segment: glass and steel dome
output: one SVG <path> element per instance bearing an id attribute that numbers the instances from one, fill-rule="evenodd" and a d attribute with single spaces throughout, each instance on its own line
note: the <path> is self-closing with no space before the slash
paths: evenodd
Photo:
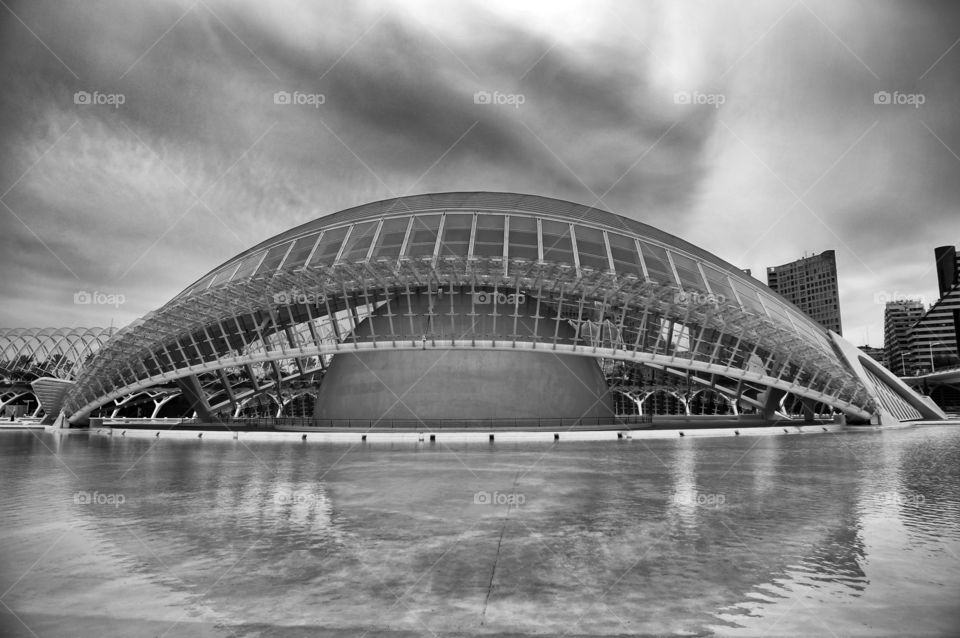
<path id="1" fill-rule="evenodd" d="M 198 279 L 165 305 L 122 330 L 87 368 L 66 400 L 67 415 L 75 421 L 114 398 L 156 384 L 269 361 L 293 361 L 291 376 L 304 373 L 305 359 L 373 349 L 550 349 L 555 353 L 619 360 L 681 372 L 740 397 L 746 388 L 773 389 L 836 408 L 858 418 L 868 418 L 881 409 L 905 419 L 923 414 L 926 404 L 898 387 L 892 398 L 872 387 L 874 381 L 846 359 L 834 336 L 773 291 L 725 261 L 685 241 L 643 223 L 588 206 L 533 195 L 469 192 L 419 195 L 379 201 L 330 214 L 284 232 L 246 250 Z M 465 317 L 493 317 L 482 330 L 465 328 Z M 360 327 L 373 315 L 378 315 L 377 330 Z M 572 337 L 559 330 L 561 323 L 573 326 Z"/>

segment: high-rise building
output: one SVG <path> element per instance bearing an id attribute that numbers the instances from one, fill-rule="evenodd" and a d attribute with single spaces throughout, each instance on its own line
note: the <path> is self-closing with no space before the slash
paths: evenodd
<path id="1" fill-rule="evenodd" d="M 920 371 L 931 372 L 940 368 L 957 366 L 960 362 L 957 345 L 960 341 L 960 259 L 954 246 L 943 246 L 935 249 L 935 255 L 940 297 L 916 322 L 910 330 L 909 338 L 910 348 Z"/>
<path id="2" fill-rule="evenodd" d="M 809 316 L 824 327 L 842 335 L 835 250 L 828 250 L 816 255 L 806 256 L 799 260 L 778 266 L 767 267 L 767 282 L 769 287 L 791 301 Z"/>
<path id="3" fill-rule="evenodd" d="M 916 367 L 916 363 L 913 352 L 910 347 L 910 331 L 913 326 L 924 314 L 924 306 L 921 300 L 901 299 L 886 303 L 884 313 L 884 366 L 900 376 L 912 375 Z"/>
<path id="4" fill-rule="evenodd" d="M 939 296 L 943 297 L 954 287 L 960 282 L 960 256 L 958 256 L 956 247 L 952 246 L 943 246 L 935 248 L 935 256 L 938 279 L 939 292 Z"/>

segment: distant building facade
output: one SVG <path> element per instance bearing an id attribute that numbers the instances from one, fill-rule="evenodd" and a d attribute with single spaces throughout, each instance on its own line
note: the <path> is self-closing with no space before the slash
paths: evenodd
<path id="1" fill-rule="evenodd" d="M 789 300 L 822 326 L 839 334 L 842 334 L 835 250 L 828 250 L 816 255 L 812 255 L 790 263 L 767 268 L 767 283 L 769 287 Z"/>
<path id="2" fill-rule="evenodd" d="M 880 348 L 872 347 L 868 345 L 860 346 L 859 345 L 859 349 L 865 354 L 869 356 L 875 360 L 882 363 L 884 360 L 884 349 Z"/>
<path id="3" fill-rule="evenodd" d="M 917 365 L 910 342 L 910 333 L 913 326 L 923 316 L 925 308 L 921 300 L 901 299 L 886 303 L 884 314 L 884 349 L 883 362 L 886 367 L 900 376 L 907 376 L 915 373 Z"/>
<path id="4" fill-rule="evenodd" d="M 960 257 L 955 246 L 942 246 L 935 249 L 935 256 L 938 281 L 939 294 L 941 298 L 947 295 L 960 281 Z"/>
<path id="5" fill-rule="evenodd" d="M 913 355 L 917 369 L 922 372 L 932 372 L 942 368 L 960 365 L 957 346 L 960 341 L 960 259 L 955 246 L 943 246 L 935 249 L 936 265 L 940 298 L 922 315 L 910 329 L 909 340 L 909 347 Z"/>

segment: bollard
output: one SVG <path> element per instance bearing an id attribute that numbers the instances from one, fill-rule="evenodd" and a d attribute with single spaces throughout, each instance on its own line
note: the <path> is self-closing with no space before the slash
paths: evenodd
<path id="1" fill-rule="evenodd" d="M 494 442 L 494 434 L 490 434 L 489 436 L 489 440 L 490 442 Z"/>
<path id="2" fill-rule="evenodd" d="M 735 430 L 734 433 L 737 436 L 741 435 L 740 434 L 739 430 Z"/>
<path id="3" fill-rule="evenodd" d="M 430 442 L 435 442 L 436 438 L 436 436 L 435 434 L 431 434 L 429 438 Z"/>
<path id="4" fill-rule="evenodd" d="M 684 432 L 680 431 L 682 432 L 679 432 L 679 436 L 681 437 L 685 437 Z"/>
<path id="5" fill-rule="evenodd" d="M 362 442 L 365 442 L 367 440 L 367 436 L 365 433 L 361 438 Z"/>
<path id="6" fill-rule="evenodd" d="M 554 433 L 554 440 L 557 441 L 558 441 L 560 437 L 558 433 Z"/>
<path id="7" fill-rule="evenodd" d="M 623 437 L 623 433 L 622 432 L 618 432 L 617 434 L 617 438 L 620 439 L 624 438 Z"/>
<path id="8" fill-rule="evenodd" d="M 303 434 L 301 438 L 302 441 L 306 441 L 307 439 L 307 435 L 305 434 Z"/>
<path id="9" fill-rule="evenodd" d="M 198 434 L 198 439 L 202 439 L 203 433 L 201 432 L 199 433 Z"/>
<path id="10" fill-rule="evenodd" d="M 155 437 L 155 438 L 159 438 L 160 434 L 160 432 L 156 432 Z"/>

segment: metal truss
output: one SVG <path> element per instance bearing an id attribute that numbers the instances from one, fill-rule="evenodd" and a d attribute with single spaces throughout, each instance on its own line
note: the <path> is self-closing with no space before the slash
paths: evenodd
<path id="1" fill-rule="evenodd" d="M 815 340 L 791 318 L 774 317 L 736 299 L 724 300 L 688 294 L 677 284 L 661 284 L 641 277 L 539 260 L 490 258 L 442 259 L 436 254 L 416 259 L 367 261 L 306 268 L 233 281 L 180 296 L 117 334 L 85 370 L 66 399 L 65 411 L 71 421 L 81 420 L 93 410 L 130 393 L 191 376 L 217 378 L 224 369 L 286 362 L 295 369 L 277 378 L 275 384 L 314 372 L 331 356 L 386 350 L 508 350 L 599 358 L 692 374 L 716 387 L 719 378 L 731 387 L 772 388 L 828 405 L 858 418 L 869 418 L 876 410 L 875 398 L 838 356 L 821 333 Z M 383 334 L 358 330 L 364 319 L 376 311 Z M 469 330 L 479 316 L 491 329 L 479 332 Z M 575 337 L 563 337 L 561 323 L 575 326 Z M 427 313 L 412 311 L 428 298 Z M 243 400 L 235 394 L 216 406 Z"/>
<path id="2" fill-rule="evenodd" d="M 31 381 L 42 376 L 73 380 L 82 364 L 99 351 L 116 331 L 112 328 L 16 328 L 12 329 L 0 329 L 0 375 L 13 382 Z"/>

